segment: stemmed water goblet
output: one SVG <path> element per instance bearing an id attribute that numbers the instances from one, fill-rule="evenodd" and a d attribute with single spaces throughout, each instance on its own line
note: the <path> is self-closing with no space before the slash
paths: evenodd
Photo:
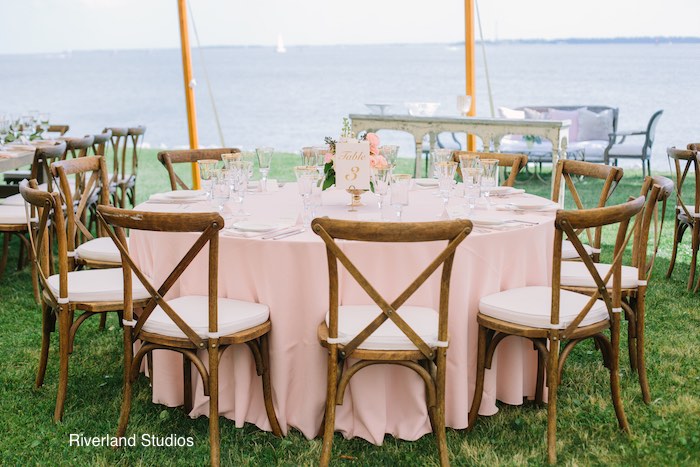
<path id="1" fill-rule="evenodd" d="M 245 217 L 250 215 L 250 213 L 244 210 L 243 206 L 247 192 L 250 175 L 249 175 L 252 170 L 252 162 L 248 161 L 240 160 L 231 162 L 232 171 L 231 184 L 232 190 L 234 194 L 234 199 L 238 207 L 238 209 L 234 216 L 241 217 Z"/>
<path id="2" fill-rule="evenodd" d="M 11 141 L 17 141 L 21 133 L 21 121 L 20 117 L 12 114 L 9 118 L 10 131 L 9 135 L 13 136 Z"/>
<path id="3" fill-rule="evenodd" d="M 211 196 L 212 204 L 218 209 L 219 213 L 223 216 L 224 207 L 231 197 L 231 187 L 229 178 L 231 174 L 229 170 L 223 169 L 215 169 L 212 171 L 211 182 Z"/>
<path id="4" fill-rule="evenodd" d="M 305 146 L 307 147 L 302 147 L 301 152 L 301 166 L 315 166 L 316 162 L 316 157 L 315 148 L 310 146 Z"/>
<path id="5" fill-rule="evenodd" d="M 491 189 L 496 187 L 498 184 L 498 159 L 481 159 L 481 169 L 480 190 L 485 199 L 487 208 L 490 208 L 490 195 Z"/>
<path id="6" fill-rule="evenodd" d="M 457 162 L 449 161 L 447 162 L 440 162 L 436 163 L 435 167 L 438 178 L 438 190 L 443 202 L 443 209 L 438 217 L 442 217 L 446 211 L 454 181 L 457 166 Z"/>
<path id="7" fill-rule="evenodd" d="M 302 198 L 303 206 L 303 221 L 305 225 L 310 224 L 311 220 L 310 215 L 310 198 L 313 190 L 313 186 L 316 182 L 318 178 L 318 173 L 315 166 L 297 166 L 293 168 L 297 182 L 298 191 Z"/>
<path id="8" fill-rule="evenodd" d="M 391 205 L 395 207 L 397 211 L 396 213 L 398 221 L 401 223 L 403 207 L 409 205 L 409 195 L 411 176 L 407 174 L 394 174 L 392 176 L 390 200 Z"/>
<path id="9" fill-rule="evenodd" d="M 218 163 L 218 161 L 213 159 L 205 159 L 197 161 L 199 170 L 200 182 L 201 189 L 205 191 L 207 197 L 211 198 L 212 194 L 212 177 Z"/>
<path id="10" fill-rule="evenodd" d="M 476 207 L 477 202 L 480 196 L 480 189 L 481 169 L 478 167 L 466 167 L 462 166 L 461 169 L 462 176 L 464 183 L 464 196 L 465 196 L 469 213 L 471 213 Z"/>
<path id="11" fill-rule="evenodd" d="M 458 113 L 462 116 L 467 116 L 471 107 L 472 99 L 470 95 L 457 95 L 456 101 L 456 105 Z"/>
<path id="12" fill-rule="evenodd" d="M 432 178 L 438 178 L 437 164 L 444 162 L 452 161 L 452 150 L 445 148 L 435 148 L 430 151 L 431 164 L 430 165 Z"/>
<path id="13" fill-rule="evenodd" d="M 232 169 L 231 163 L 235 161 L 241 160 L 241 154 L 239 153 L 225 153 L 221 155 L 221 159 L 223 163 L 225 169 Z"/>
<path id="14" fill-rule="evenodd" d="M 255 149 L 258 161 L 258 165 L 261 176 L 260 185 L 260 191 L 263 192 L 267 191 L 267 180 L 271 164 L 274 149 L 271 147 L 261 147 Z"/>
<path id="15" fill-rule="evenodd" d="M 390 186 L 392 171 L 391 165 L 386 167 L 376 167 L 372 169 L 372 181 L 375 195 L 376 193 L 379 197 L 378 202 L 378 208 L 381 214 L 382 213 L 383 203 Z"/>
<path id="16" fill-rule="evenodd" d="M 387 162 L 392 169 L 396 167 L 398 155 L 399 146 L 393 145 L 384 145 L 379 147 L 379 154 L 384 157 Z"/>

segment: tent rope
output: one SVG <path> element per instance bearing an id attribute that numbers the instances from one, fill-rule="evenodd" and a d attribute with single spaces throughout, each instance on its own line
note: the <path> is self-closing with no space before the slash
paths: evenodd
<path id="1" fill-rule="evenodd" d="M 195 20 L 190 1 L 186 1 L 189 12 L 193 31 L 200 60 L 211 105 L 220 142 L 221 147 L 226 147 L 226 146 L 217 108 L 210 81 L 198 33 Z"/>
<path id="2" fill-rule="evenodd" d="M 489 99 L 490 113 L 491 117 L 495 119 L 495 113 L 494 104 L 489 71 L 487 61 L 487 57 L 486 53 L 485 44 L 479 11 L 478 0 L 474 0 L 477 20 L 478 25 L 479 29 L 480 40 L 484 65 L 485 75 Z"/>

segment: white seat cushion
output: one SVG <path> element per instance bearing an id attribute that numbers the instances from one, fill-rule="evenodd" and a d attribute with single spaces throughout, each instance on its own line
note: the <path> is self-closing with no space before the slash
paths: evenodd
<path id="1" fill-rule="evenodd" d="M 620 156 L 626 156 L 641 157 L 643 149 L 643 143 L 624 143 L 613 145 L 608 152 L 609 157 Z"/>
<path id="2" fill-rule="evenodd" d="M 24 200 L 21 195 L 22 194 L 17 193 L 19 194 L 15 194 L 3 199 L 1 205 L 4 206 L 24 206 Z"/>
<path id="3" fill-rule="evenodd" d="M 27 222 L 25 206 L 8 206 L 0 205 L 0 224 L 26 224 Z"/>
<path id="4" fill-rule="evenodd" d="M 579 258 L 580 256 L 575 248 L 571 242 L 565 239 L 562 243 L 562 259 L 572 259 Z M 584 249 L 589 256 L 593 254 L 596 249 L 587 244 L 583 244 Z"/>
<path id="5" fill-rule="evenodd" d="M 700 217 L 700 213 L 696 213 L 694 205 L 690 204 L 686 204 L 686 208 L 693 218 L 694 217 Z M 679 210 L 679 214 L 685 216 L 685 209 L 684 211 L 681 205 L 676 205 L 676 209 Z"/>
<path id="6" fill-rule="evenodd" d="M 551 314 L 552 287 L 532 286 L 507 290 L 484 297 L 480 300 L 479 309 L 482 314 L 488 316 L 515 324 L 539 328 L 550 328 Z M 571 323 L 589 300 L 590 296 L 565 290 L 560 290 L 560 313 L 559 324 L 554 327 L 564 329 Z M 579 326 L 585 326 L 594 324 L 608 319 L 608 313 L 605 303 L 598 299 Z"/>
<path id="7" fill-rule="evenodd" d="M 121 264 L 121 255 L 116 245 L 110 237 L 100 237 L 87 241 L 76 248 L 76 256 L 81 259 L 86 260 L 117 263 Z M 128 244 L 128 237 L 127 239 L 127 246 Z"/>
<path id="8" fill-rule="evenodd" d="M 382 312 L 377 305 L 361 305 L 359 306 L 340 306 L 338 312 L 338 343 L 346 344 L 359 333 Z M 435 347 L 438 342 L 438 312 L 430 308 L 411 306 L 401 306 L 397 312 L 418 335 L 425 341 L 428 346 Z M 357 348 L 369 350 L 416 350 L 417 348 L 413 343 L 391 320 L 387 320 Z M 327 325 L 329 317 L 327 313 L 326 320 Z"/>
<path id="9" fill-rule="evenodd" d="M 231 334 L 248 329 L 266 322 L 269 318 L 269 309 L 267 305 L 225 298 L 218 298 L 218 333 L 223 336 Z M 202 338 L 207 338 L 209 326 L 208 319 L 208 296 L 183 296 L 167 302 L 188 325 Z M 157 306 L 144 324 L 142 329 L 147 332 L 173 337 L 186 338 L 186 336 L 169 317 L 161 307 Z"/>
<path id="10" fill-rule="evenodd" d="M 122 301 L 124 297 L 123 284 L 123 273 L 122 268 L 113 268 L 109 269 L 93 269 L 68 272 L 68 299 L 72 302 L 103 302 Z M 137 277 L 133 275 L 132 283 L 133 295 L 134 300 L 149 298 L 150 295 Z M 50 289 L 55 296 L 59 297 L 59 275 L 55 274 L 49 277 L 47 281 Z"/>
<path id="11" fill-rule="evenodd" d="M 588 287 L 597 287 L 593 279 L 586 266 L 583 262 L 567 261 L 561 263 L 561 286 Z M 634 288 L 638 287 L 638 269 L 634 267 L 622 265 L 622 277 L 621 284 L 622 288 Z M 602 263 L 595 263 L 595 268 L 603 279 L 610 269 L 611 265 Z M 608 282 L 608 286 L 612 286 L 612 276 Z"/>

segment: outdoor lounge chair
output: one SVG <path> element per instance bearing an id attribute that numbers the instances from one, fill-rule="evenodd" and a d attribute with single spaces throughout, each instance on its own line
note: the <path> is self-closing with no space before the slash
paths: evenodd
<path id="1" fill-rule="evenodd" d="M 640 159 L 642 162 L 643 176 L 651 174 L 650 162 L 652 151 L 652 147 L 655 137 L 656 126 L 664 110 L 659 110 L 652 115 L 647 125 L 646 130 L 630 131 L 615 131 L 609 135 L 610 139 L 608 147 L 605 151 L 604 162 L 608 165 L 612 159 L 617 166 L 618 159 Z M 639 137 L 644 135 L 644 140 L 642 143 L 640 138 L 635 138 L 639 141 L 633 142 L 627 142 L 627 137 Z"/>

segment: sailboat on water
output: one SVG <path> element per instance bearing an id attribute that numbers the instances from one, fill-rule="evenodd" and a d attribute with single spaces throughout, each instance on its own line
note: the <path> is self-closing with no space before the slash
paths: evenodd
<path id="1" fill-rule="evenodd" d="M 286 48 L 283 41 L 282 35 L 280 32 L 277 37 L 277 41 L 276 52 L 279 53 L 286 53 Z"/>

